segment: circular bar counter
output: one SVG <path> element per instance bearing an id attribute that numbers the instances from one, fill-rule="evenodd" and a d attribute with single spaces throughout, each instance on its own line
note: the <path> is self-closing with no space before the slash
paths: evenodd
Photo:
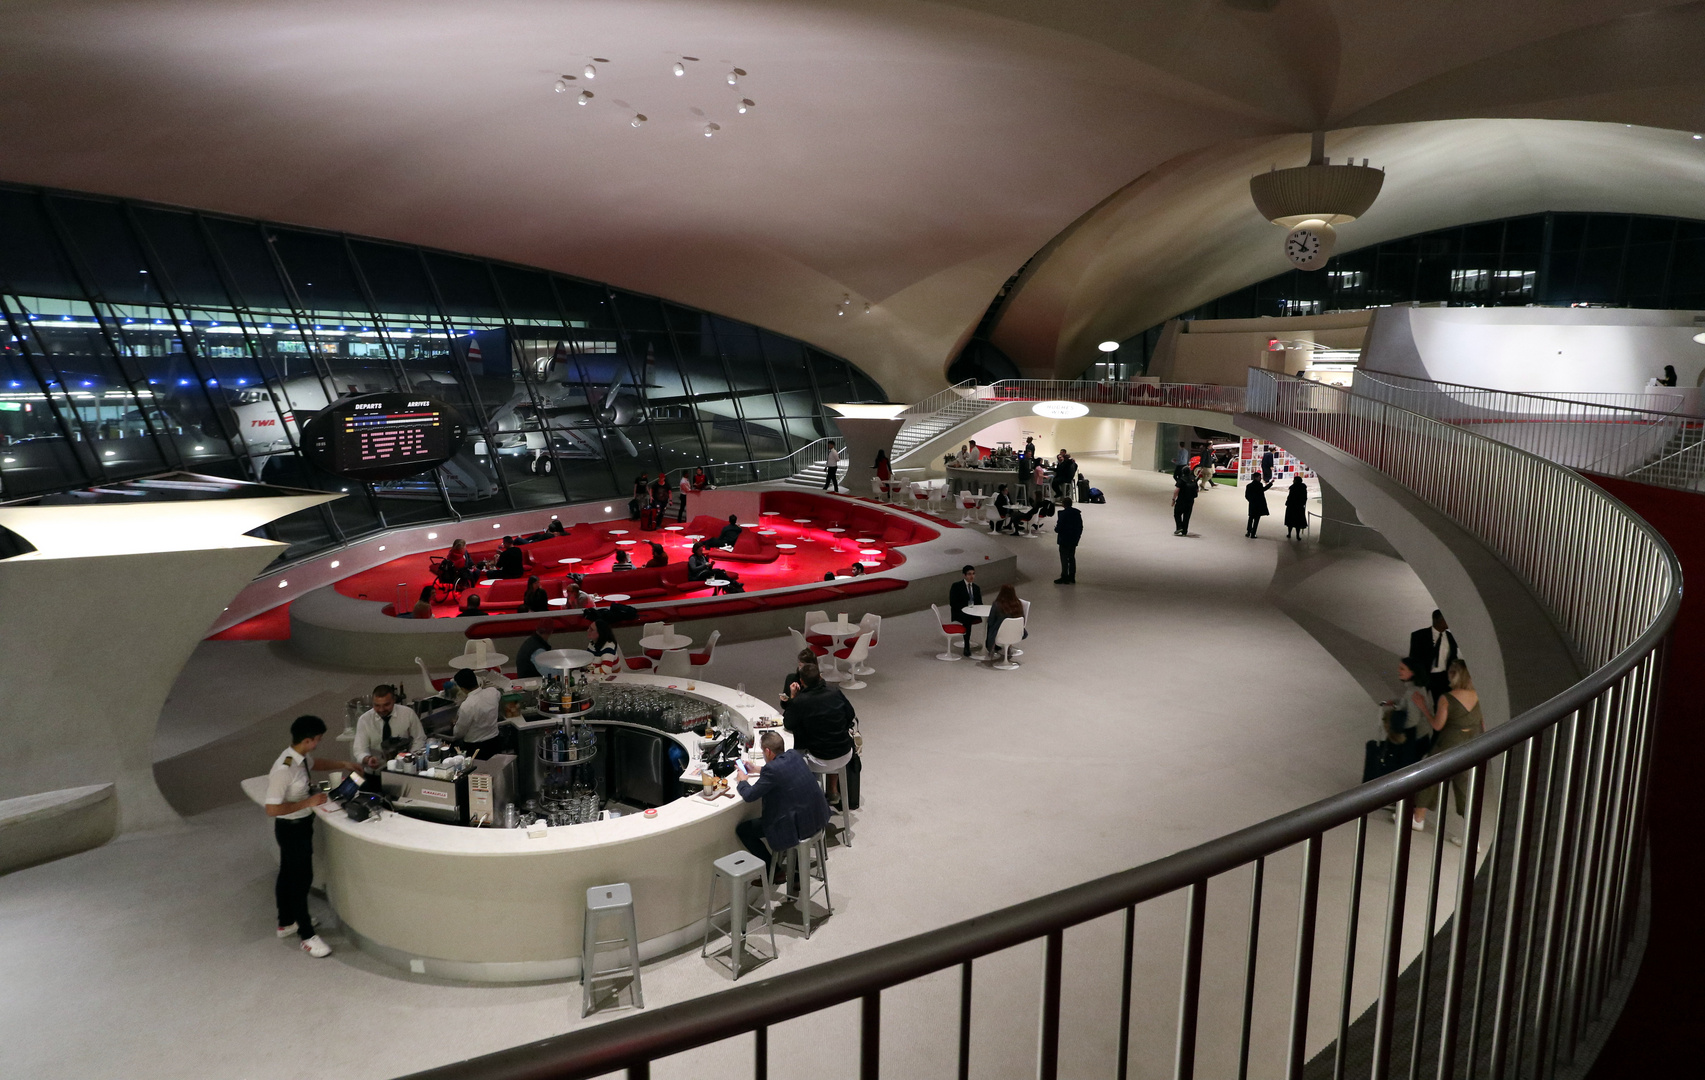
<path id="1" fill-rule="evenodd" d="M 713 860 L 741 849 L 734 826 L 759 808 L 731 794 L 708 801 L 693 791 L 658 807 L 654 818 L 635 813 L 612 819 L 545 828 L 543 837 L 530 836 L 527 826 L 514 829 L 461 827 L 385 812 L 359 823 L 329 802 L 316 812 L 316 875 L 351 939 L 364 950 L 412 973 L 465 981 L 508 982 L 568 979 L 579 976 L 585 890 L 623 881 L 632 886 L 642 959 L 666 953 L 702 937 Z M 725 716 L 750 735 L 755 721 L 777 717 L 775 708 L 731 688 L 685 679 L 624 673 L 607 681 L 656 687 L 726 708 Z M 701 767 L 696 738 L 674 737 L 691 755 L 684 780 Z M 244 789 L 258 802 L 264 798 L 265 777 L 244 781 Z"/>

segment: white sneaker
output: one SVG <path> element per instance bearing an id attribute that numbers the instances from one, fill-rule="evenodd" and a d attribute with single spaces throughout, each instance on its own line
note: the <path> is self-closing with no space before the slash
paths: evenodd
<path id="1" fill-rule="evenodd" d="M 302 941 L 301 948 L 315 958 L 323 958 L 331 955 L 332 949 L 317 935 L 316 935 Z"/>
<path id="2" fill-rule="evenodd" d="M 1463 841 L 1462 837 L 1455 835 L 1446 835 L 1447 842 L 1455 846 L 1460 847 L 1463 845 Z"/>
<path id="3" fill-rule="evenodd" d="M 1425 824 L 1424 820 L 1418 820 L 1411 817 L 1411 826 L 1414 831 L 1425 831 Z"/>
<path id="4" fill-rule="evenodd" d="M 284 939 L 298 933 L 299 923 L 292 923 L 286 926 L 280 926 L 276 928 L 276 934 L 279 939 Z M 317 924 L 312 924 L 312 929 L 317 929 Z"/>

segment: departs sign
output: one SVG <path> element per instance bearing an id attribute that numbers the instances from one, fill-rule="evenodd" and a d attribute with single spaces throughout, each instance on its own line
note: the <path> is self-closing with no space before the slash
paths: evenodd
<path id="1" fill-rule="evenodd" d="M 352 397 L 337 402 L 309 419 L 302 429 L 302 451 L 310 462 L 329 473 L 357 481 L 379 481 L 403 479 L 438 467 L 461 450 L 467 434 L 466 426 L 454 409 L 439 400 L 424 395 L 401 393 L 381 393 Z"/>

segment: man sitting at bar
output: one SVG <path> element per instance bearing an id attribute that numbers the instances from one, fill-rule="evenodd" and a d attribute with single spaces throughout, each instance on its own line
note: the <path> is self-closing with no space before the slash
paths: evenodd
<path id="1" fill-rule="evenodd" d="M 548 636 L 558 628 L 555 620 L 542 620 L 534 630 L 523 642 L 517 652 L 517 678 L 534 678 L 544 675 L 533 663 L 535 653 L 552 650 L 552 646 Z"/>
<path id="2" fill-rule="evenodd" d="M 737 836 L 746 850 L 767 863 L 772 857 L 810 839 L 825 828 L 831 817 L 830 807 L 803 756 L 796 750 L 786 751 L 784 739 L 776 731 L 765 731 L 758 737 L 765 763 L 755 783 L 747 783 L 750 773 L 743 756 L 737 764 L 738 776 L 737 792 L 745 802 L 762 800 L 761 817 L 741 822 L 736 826 Z"/>

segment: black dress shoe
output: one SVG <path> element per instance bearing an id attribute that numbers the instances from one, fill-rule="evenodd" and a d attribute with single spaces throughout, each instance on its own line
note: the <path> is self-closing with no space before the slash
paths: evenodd
<path id="1" fill-rule="evenodd" d="M 1053 581 L 1054 584 L 1070 584 L 1071 582 L 1064 578 L 1060 578 Z"/>

